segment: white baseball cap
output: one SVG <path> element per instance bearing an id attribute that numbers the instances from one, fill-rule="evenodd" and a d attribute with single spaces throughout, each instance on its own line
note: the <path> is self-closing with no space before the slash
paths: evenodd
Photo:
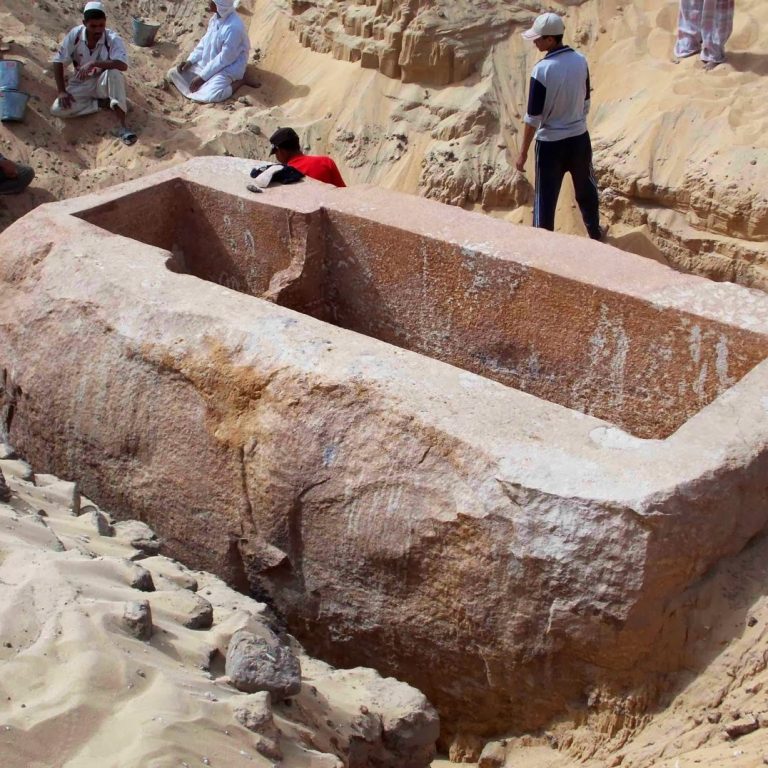
<path id="1" fill-rule="evenodd" d="M 546 36 L 558 36 L 564 34 L 565 28 L 562 17 L 556 13 L 552 12 L 548 12 L 540 15 L 536 18 L 531 28 L 522 33 L 522 37 L 532 41 Z"/>
<path id="2" fill-rule="evenodd" d="M 94 1 L 86 3 L 84 8 L 83 13 L 94 10 L 103 12 L 106 14 L 105 8 L 102 2 Z"/>

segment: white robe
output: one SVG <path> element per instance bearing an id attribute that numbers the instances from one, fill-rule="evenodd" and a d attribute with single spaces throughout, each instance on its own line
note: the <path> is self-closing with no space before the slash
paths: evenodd
<path id="1" fill-rule="evenodd" d="M 237 13 L 231 0 L 217 0 L 217 13 L 210 19 L 207 31 L 188 59 L 192 66 L 181 72 L 174 68 L 168 72 L 168 77 L 184 96 L 192 100 L 203 103 L 221 102 L 231 97 L 233 82 L 244 77 L 248 61 L 250 43 L 244 23 Z M 196 76 L 201 78 L 206 82 L 194 93 L 189 90 L 189 85 Z"/>

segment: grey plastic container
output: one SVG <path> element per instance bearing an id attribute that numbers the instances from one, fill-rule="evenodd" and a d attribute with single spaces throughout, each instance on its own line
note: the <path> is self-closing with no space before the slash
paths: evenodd
<path id="1" fill-rule="evenodd" d="M 23 67 L 23 62 L 13 59 L 2 59 L 0 62 L 0 90 L 18 90 L 21 80 L 21 75 Z"/>
<path id="2" fill-rule="evenodd" d="M 0 122 L 19 122 L 23 120 L 27 103 L 30 97 L 28 93 L 16 90 L 0 90 Z"/>
<path id="3" fill-rule="evenodd" d="M 144 47 L 149 47 L 153 45 L 155 41 L 155 37 L 160 26 L 159 24 L 151 24 L 135 17 L 132 21 L 133 29 L 133 41 L 137 46 Z"/>

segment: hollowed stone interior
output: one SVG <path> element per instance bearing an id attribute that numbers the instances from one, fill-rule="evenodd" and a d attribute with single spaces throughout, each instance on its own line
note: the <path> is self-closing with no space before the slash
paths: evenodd
<path id="1" fill-rule="evenodd" d="M 187 181 L 172 180 L 80 213 L 80 217 L 106 230 L 174 253 L 168 267 L 290 308 L 329 323 L 449 363 L 558 404 L 602 418 L 641 438 L 665 438 L 768 356 L 767 338 L 692 314 L 661 308 L 644 300 L 517 263 L 507 255 L 498 256 L 377 221 L 375 211 L 369 219 L 332 209 L 304 213 L 233 195 Z M 481 240 L 468 231 L 467 243 Z"/>

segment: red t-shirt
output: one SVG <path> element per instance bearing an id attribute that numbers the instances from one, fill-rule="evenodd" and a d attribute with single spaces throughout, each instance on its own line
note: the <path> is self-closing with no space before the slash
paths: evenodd
<path id="1" fill-rule="evenodd" d="M 295 168 L 311 178 L 340 187 L 346 186 L 335 163 L 330 157 L 324 156 L 299 155 L 289 160 L 287 164 Z"/>

